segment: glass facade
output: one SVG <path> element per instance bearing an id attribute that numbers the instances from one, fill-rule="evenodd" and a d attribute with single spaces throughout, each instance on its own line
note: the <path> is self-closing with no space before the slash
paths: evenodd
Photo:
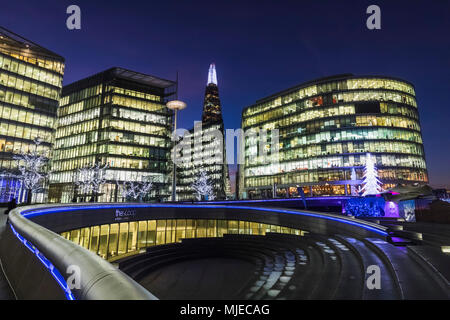
<path id="1" fill-rule="evenodd" d="M 51 182 L 48 199 L 53 202 L 69 202 L 75 198 L 79 201 L 88 200 L 78 193 L 74 183 L 77 169 L 98 163 L 109 165 L 106 172 L 107 182 L 101 188 L 98 201 L 109 202 L 124 201 L 116 182 L 152 180 L 155 186 L 145 200 L 166 199 L 168 196 L 168 160 L 170 156 L 170 135 L 172 123 L 172 112 L 165 107 L 167 98 L 174 93 L 174 82 L 119 68 L 114 68 L 64 87 L 58 111 L 58 127 L 55 137 L 55 149 L 53 155 Z"/>
<path id="2" fill-rule="evenodd" d="M 64 72 L 64 58 L 7 30 L 0 27 L 0 169 L 3 171 L 17 173 L 17 163 L 13 158 L 14 154 L 25 153 L 34 147 L 33 139 L 39 138 L 43 141 L 38 147 L 37 151 L 51 156 L 50 152 L 53 142 L 56 123 L 57 109 L 61 91 Z M 21 188 L 21 183 L 13 178 L 2 177 L 0 179 L 0 202 L 6 202 L 15 197 L 21 203 L 26 197 L 26 191 Z M 45 193 L 35 193 L 32 202 L 45 202 Z"/>
<path id="3" fill-rule="evenodd" d="M 97 254 L 103 258 L 112 261 L 123 257 L 129 255 L 137 254 L 152 246 L 179 242 L 183 239 L 196 238 L 217 237 L 221 237 L 225 234 L 237 234 L 264 235 L 269 232 L 274 233 L 278 233 L 293 234 L 302 236 L 307 232 L 297 229 L 248 221 L 226 220 L 184 219 L 168 219 L 166 220 L 150 220 L 126 222 L 93 226 L 62 232 L 61 236 Z"/>
<path id="4" fill-rule="evenodd" d="M 423 145 L 414 87 L 405 81 L 383 77 L 358 77 L 351 75 L 342 75 L 309 82 L 259 101 L 243 110 L 242 125 L 244 130 L 279 130 L 279 154 L 258 156 L 258 135 L 245 138 L 245 163 L 240 166 L 239 189 L 241 197 L 272 197 L 275 189 L 278 196 L 297 196 L 297 186 L 302 187 L 305 194 L 310 196 L 327 195 L 347 195 L 350 191 L 350 186 L 361 183 L 366 153 L 370 152 L 375 157 L 380 178 L 386 189 L 398 183 L 427 183 L 428 179 Z M 351 175 L 353 168 L 356 173 L 356 179 L 352 179 Z"/>
<path id="5" fill-rule="evenodd" d="M 228 171 L 228 167 L 226 161 L 226 155 L 223 123 L 204 124 L 199 131 L 191 130 L 184 135 L 182 141 L 178 143 L 177 156 L 178 160 L 177 169 L 177 196 L 178 200 L 191 200 L 195 199 L 194 191 L 191 186 L 195 181 L 201 171 L 206 171 L 213 187 L 216 199 L 225 199 L 230 192 L 230 185 Z M 200 141 L 201 138 L 202 143 L 195 144 L 194 141 Z M 220 138 L 213 133 L 220 133 Z M 186 152 L 181 152 L 184 150 L 189 150 Z"/>
<path id="6" fill-rule="evenodd" d="M 202 121 L 196 123 L 194 129 L 184 133 L 183 139 L 179 142 L 175 151 L 177 159 L 182 159 L 177 162 L 177 200 L 195 200 L 194 189 L 190 186 L 196 181 L 200 172 L 206 171 L 214 189 L 215 199 L 226 199 L 231 193 L 231 189 L 229 177 L 228 167 L 226 159 L 226 148 L 224 134 L 224 127 L 222 115 L 222 111 L 217 82 L 217 77 L 215 65 L 211 64 L 209 69 L 208 82 L 205 91 L 205 95 L 202 116 Z"/>

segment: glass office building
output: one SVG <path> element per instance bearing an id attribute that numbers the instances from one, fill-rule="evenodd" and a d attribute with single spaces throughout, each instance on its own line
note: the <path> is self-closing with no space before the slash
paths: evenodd
<path id="1" fill-rule="evenodd" d="M 65 231 L 61 233 L 62 236 L 110 261 L 120 259 L 126 256 L 138 254 L 144 252 L 146 248 L 154 246 L 180 242 L 184 239 L 215 237 L 222 237 L 226 234 L 235 234 L 264 235 L 267 233 L 282 233 L 303 236 L 308 232 L 303 230 L 262 223 L 238 220 L 172 219 L 165 219 L 163 220 L 149 220 L 126 222 L 100 225 Z"/>
<path id="2" fill-rule="evenodd" d="M 211 64 L 209 69 L 208 78 L 203 106 L 202 121 L 195 124 L 194 129 L 184 133 L 183 140 L 178 143 L 177 150 L 177 157 L 181 163 L 177 165 L 177 200 L 191 200 L 195 199 L 194 189 L 190 186 L 196 181 L 201 170 L 206 172 L 213 187 L 214 191 L 215 199 L 224 199 L 230 196 L 231 191 L 227 161 L 226 160 L 226 147 L 224 135 L 224 125 L 222 115 L 215 64 Z"/>
<path id="3" fill-rule="evenodd" d="M 0 27 L 0 169 L 3 173 L 0 179 L 0 202 L 6 202 L 13 198 L 20 202 L 25 201 L 27 191 L 22 188 L 20 182 L 7 173 L 17 174 L 17 163 L 13 158 L 15 154 L 26 153 L 35 148 L 33 141 L 37 137 L 42 141 L 36 150 L 50 156 L 57 115 L 57 109 L 61 91 L 64 72 L 64 58 L 10 31 Z M 45 193 L 34 193 L 32 202 L 45 202 Z"/>
<path id="4" fill-rule="evenodd" d="M 152 76 L 120 68 L 113 68 L 63 87 L 59 110 L 58 111 L 58 126 L 55 139 L 55 149 L 53 154 L 51 182 L 49 193 L 49 200 L 54 202 L 87 201 L 83 194 L 78 193 L 75 183 L 78 169 L 96 164 L 107 165 L 106 174 L 107 182 L 102 185 L 98 201 L 109 202 L 124 201 L 120 188 L 123 181 L 152 181 L 154 186 L 151 192 L 145 200 L 166 200 L 169 196 L 168 180 L 170 171 L 169 164 L 171 142 L 170 138 L 173 112 L 166 108 L 166 102 L 176 92 L 176 83 Z"/>
<path id="5" fill-rule="evenodd" d="M 183 162 L 177 164 L 177 200 L 196 200 L 195 192 L 191 186 L 196 180 L 201 171 L 205 171 L 213 188 L 215 199 L 225 199 L 230 196 L 231 191 L 229 177 L 226 155 L 224 135 L 224 127 L 223 123 L 207 123 L 197 122 L 202 125 L 196 132 L 194 128 L 185 134 L 182 141 L 178 143 L 177 155 L 178 159 Z M 195 140 L 200 141 L 201 138 L 201 143 L 195 144 Z M 191 150 L 186 153 L 181 150 Z"/>
<path id="6" fill-rule="evenodd" d="M 352 186 L 356 186 L 362 182 L 366 153 L 370 153 L 375 157 L 379 175 L 385 189 L 400 183 L 427 183 L 428 179 L 417 104 L 413 85 L 406 81 L 394 78 L 381 76 L 355 76 L 351 74 L 344 74 L 308 82 L 258 101 L 242 111 L 242 128 L 246 131 L 252 129 L 279 130 L 279 154 L 260 157 L 256 139 L 246 136 L 244 153 L 245 163 L 240 166 L 239 193 L 242 198 L 259 198 L 272 197 L 275 191 L 278 197 L 296 196 L 302 189 L 306 196 L 337 195 L 350 195 Z"/>

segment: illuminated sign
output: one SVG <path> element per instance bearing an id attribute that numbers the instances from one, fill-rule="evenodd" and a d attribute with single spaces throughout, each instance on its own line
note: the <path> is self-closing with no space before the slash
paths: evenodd
<path id="1" fill-rule="evenodd" d="M 122 208 L 124 209 L 116 209 L 115 212 L 115 221 L 126 221 L 130 220 L 131 217 L 135 217 L 136 215 L 136 210 L 134 209 Z"/>

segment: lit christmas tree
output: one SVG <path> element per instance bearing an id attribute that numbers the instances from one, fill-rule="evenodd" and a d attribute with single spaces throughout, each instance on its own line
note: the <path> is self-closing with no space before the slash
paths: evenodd
<path id="1" fill-rule="evenodd" d="M 366 159 L 364 173 L 363 188 L 360 190 L 364 191 L 362 195 L 363 196 L 380 194 L 383 190 L 381 186 L 381 182 L 378 178 L 378 174 L 374 159 L 369 152 L 366 155 Z"/>
<path id="2" fill-rule="evenodd" d="M 196 192 L 196 196 L 197 200 L 201 201 L 203 197 L 204 198 L 208 200 L 214 200 L 215 198 L 214 192 L 209 178 L 205 171 L 202 171 L 196 180 L 191 186 L 194 190 Z"/>

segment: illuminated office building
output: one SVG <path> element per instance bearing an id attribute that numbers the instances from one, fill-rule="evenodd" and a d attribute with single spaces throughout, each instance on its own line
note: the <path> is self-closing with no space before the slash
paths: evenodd
<path id="1" fill-rule="evenodd" d="M 175 82 L 120 68 L 113 68 L 63 87 L 59 110 L 52 166 L 51 182 L 48 200 L 56 202 L 68 202 L 75 198 L 87 201 L 77 191 L 74 181 L 77 177 L 77 169 L 99 163 L 108 165 L 106 172 L 107 183 L 102 186 L 101 195 L 97 200 L 106 202 L 117 201 L 124 201 L 117 183 L 128 181 L 153 181 L 154 188 L 145 200 L 167 200 L 169 196 L 169 178 L 170 136 L 172 124 L 172 111 L 168 110 L 165 105 L 170 96 L 175 93 Z"/>
<path id="2" fill-rule="evenodd" d="M 428 183 L 428 178 L 414 86 L 404 80 L 381 76 L 355 76 L 351 74 L 344 74 L 308 82 L 260 100 L 243 110 L 242 119 L 243 130 L 256 129 L 279 129 L 279 155 L 270 155 L 265 158 L 258 155 L 258 145 L 248 136 L 245 142 L 245 163 L 240 166 L 240 196 L 244 198 L 257 198 L 272 197 L 274 189 L 279 197 L 297 196 L 300 191 L 297 187 L 302 187 L 306 196 L 335 195 L 351 195 L 352 184 L 357 189 L 362 179 L 366 153 L 370 153 L 375 157 L 379 175 L 385 189 L 400 183 Z M 272 156 L 279 161 L 267 161 Z M 356 175 L 352 174 L 353 168 Z"/>
<path id="3" fill-rule="evenodd" d="M 178 200 L 190 200 L 195 198 L 194 191 L 191 186 L 201 171 L 206 171 L 213 186 L 214 192 L 216 199 L 224 199 L 231 194 L 228 167 L 226 160 L 226 156 L 224 132 L 224 126 L 219 95 L 216 69 L 214 64 L 211 64 L 209 69 L 208 78 L 203 106 L 202 121 L 195 124 L 194 129 L 187 131 L 182 140 L 178 145 L 177 157 L 183 159 L 182 163 L 177 167 L 177 196 Z M 182 153 L 182 150 L 190 150 L 187 152 Z"/>
<path id="4" fill-rule="evenodd" d="M 25 153 L 34 149 L 33 139 L 38 138 L 42 141 L 38 148 L 38 152 L 42 152 L 49 156 L 55 127 L 58 103 L 60 96 L 64 72 L 64 58 L 10 31 L 0 27 L 0 168 L 1 172 L 17 173 L 17 164 L 13 158 L 14 154 Z M 19 203 L 26 199 L 26 191 L 21 187 L 21 183 L 16 179 L 3 174 L 0 180 L 0 202 L 7 202 L 14 197 Z M 34 193 L 32 201 L 45 202 L 45 193 Z"/>

